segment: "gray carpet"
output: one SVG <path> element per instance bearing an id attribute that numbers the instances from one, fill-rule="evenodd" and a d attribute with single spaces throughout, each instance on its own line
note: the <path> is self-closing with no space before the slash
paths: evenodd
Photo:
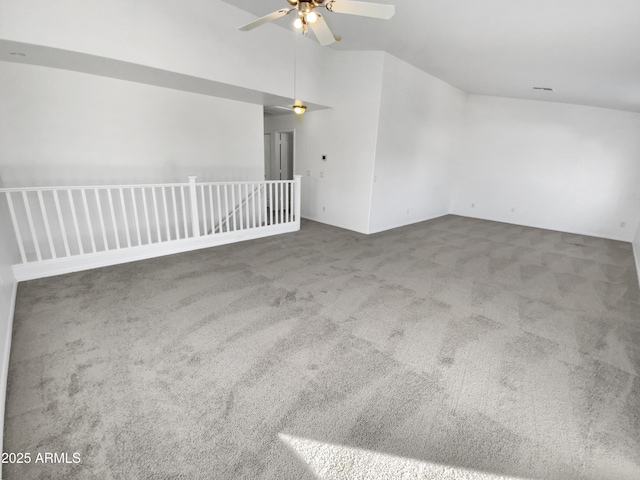
<path id="1" fill-rule="evenodd" d="M 370 236 L 307 221 L 297 233 L 19 284 L 9 376 L 4 452 L 57 453 L 80 453 L 81 463 L 3 465 L 4 479 L 212 479 L 495 478 L 499 475 L 536 479 L 640 479 L 640 293 L 630 244 L 449 215 L 442 218 Z"/>

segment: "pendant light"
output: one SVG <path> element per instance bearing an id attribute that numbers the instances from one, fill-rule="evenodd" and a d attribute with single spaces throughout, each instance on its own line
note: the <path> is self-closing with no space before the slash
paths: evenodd
<path id="1" fill-rule="evenodd" d="M 294 99 L 294 104 L 292 108 L 295 114 L 302 115 L 306 111 L 307 107 L 302 101 L 297 98 L 297 42 L 294 42 Z"/>

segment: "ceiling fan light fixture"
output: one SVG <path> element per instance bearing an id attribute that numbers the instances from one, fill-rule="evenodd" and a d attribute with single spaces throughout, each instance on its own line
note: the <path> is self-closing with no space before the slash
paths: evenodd
<path id="1" fill-rule="evenodd" d="M 325 46 L 329 45 L 341 39 L 333 35 L 323 16 L 313 10 L 319 7 L 324 7 L 331 12 L 381 19 L 389 19 L 395 15 L 395 6 L 386 4 L 374 3 L 358 0 L 286 0 L 290 7 L 281 9 L 256 19 L 240 27 L 240 31 L 250 31 L 266 23 L 274 21 L 295 11 L 298 18 L 293 22 L 294 28 L 306 35 L 309 28 L 313 32 L 320 45 Z"/>
<path id="2" fill-rule="evenodd" d="M 306 111 L 307 107 L 307 106 L 303 104 L 301 100 L 296 100 L 295 99 L 293 107 L 292 105 L 293 110 L 297 115 L 301 115 Z"/>

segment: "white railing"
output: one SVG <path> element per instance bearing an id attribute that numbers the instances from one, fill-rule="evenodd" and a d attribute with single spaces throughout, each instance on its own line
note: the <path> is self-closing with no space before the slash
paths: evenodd
<path id="1" fill-rule="evenodd" d="M 11 188 L 0 189 L 6 200 L 16 238 L 19 261 L 13 266 L 16 279 L 23 280 L 184 251 L 297 230 L 300 225 L 300 175 L 293 180 L 277 181 L 196 183 L 196 177 L 189 177 L 189 183 L 142 185 L 123 185 Z"/>

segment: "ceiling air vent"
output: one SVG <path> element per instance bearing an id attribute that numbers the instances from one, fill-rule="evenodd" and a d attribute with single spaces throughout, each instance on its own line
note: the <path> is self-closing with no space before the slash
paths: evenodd
<path id="1" fill-rule="evenodd" d="M 553 92 L 554 90 L 553 88 L 549 87 L 533 87 L 534 90 L 544 91 Z"/>

